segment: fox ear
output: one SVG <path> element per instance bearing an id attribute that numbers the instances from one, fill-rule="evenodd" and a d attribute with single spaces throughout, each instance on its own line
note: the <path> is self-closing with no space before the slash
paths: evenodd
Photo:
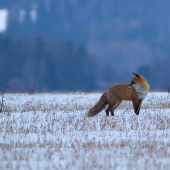
<path id="1" fill-rule="evenodd" d="M 138 74 L 134 73 L 132 73 L 135 78 L 138 78 L 140 76 Z"/>

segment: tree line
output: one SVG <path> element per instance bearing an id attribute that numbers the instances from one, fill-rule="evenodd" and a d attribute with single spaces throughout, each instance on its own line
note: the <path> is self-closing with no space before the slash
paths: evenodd
<path id="1" fill-rule="evenodd" d="M 6 86 L 14 83 L 13 90 L 14 91 L 28 91 L 31 89 L 38 91 L 63 91 L 86 90 L 92 90 L 96 88 L 95 71 L 95 63 L 92 59 L 88 54 L 84 45 L 76 45 L 69 41 L 55 41 L 39 38 L 41 37 L 32 37 L 14 38 L 7 36 L 0 35 L 0 40 L 0 78 L 1 82 L 0 87 L 2 90 Z"/>

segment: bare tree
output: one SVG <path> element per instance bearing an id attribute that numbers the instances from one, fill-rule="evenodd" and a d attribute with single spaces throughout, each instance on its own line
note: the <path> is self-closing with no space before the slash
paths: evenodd
<path id="1" fill-rule="evenodd" d="M 2 96 L 2 99 L 0 103 L 0 112 L 2 112 L 2 111 L 5 107 L 4 102 L 4 97 L 5 99 L 4 95 L 5 91 L 9 88 L 13 86 L 13 84 L 9 86 L 5 88 L 6 89 L 2 92 L 1 93 L 0 95 Z M 5 109 L 5 110 L 6 110 L 7 109 Z"/>

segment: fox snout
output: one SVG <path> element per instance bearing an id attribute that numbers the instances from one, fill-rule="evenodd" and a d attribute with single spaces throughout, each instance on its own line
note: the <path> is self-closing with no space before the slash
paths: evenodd
<path id="1" fill-rule="evenodd" d="M 130 88 L 128 89 L 135 88 L 135 86 L 134 85 L 130 85 L 126 87 Z"/>

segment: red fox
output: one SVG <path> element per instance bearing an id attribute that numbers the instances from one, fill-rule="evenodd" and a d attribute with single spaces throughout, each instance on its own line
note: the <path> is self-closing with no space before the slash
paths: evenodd
<path id="1" fill-rule="evenodd" d="M 134 112 L 135 110 L 136 115 L 139 115 L 140 109 L 142 102 L 146 96 L 148 92 L 150 87 L 147 81 L 143 76 L 133 73 L 133 77 L 130 84 L 121 84 L 111 87 L 105 92 L 103 94 L 98 102 L 86 113 L 85 117 L 90 117 L 94 116 L 103 110 L 108 103 L 108 106 L 106 110 L 105 109 L 106 115 L 107 116 L 109 116 L 109 110 L 112 116 L 114 115 L 115 108 L 116 110 L 123 100 L 131 100 L 133 104 Z"/>

